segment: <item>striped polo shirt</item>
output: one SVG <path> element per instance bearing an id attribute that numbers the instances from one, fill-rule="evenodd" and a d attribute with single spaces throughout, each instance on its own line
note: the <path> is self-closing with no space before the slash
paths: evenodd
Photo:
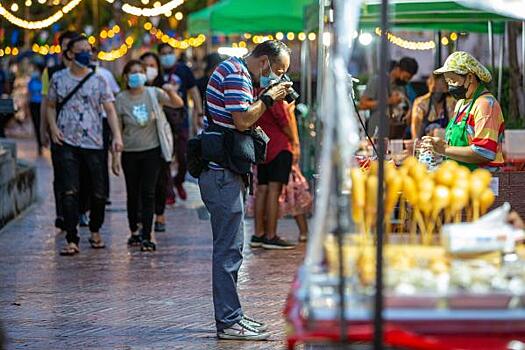
<path id="1" fill-rule="evenodd" d="M 231 57 L 223 62 L 218 66 L 210 77 L 206 92 L 206 101 L 208 109 L 208 117 L 211 117 L 216 124 L 228 128 L 235 129 L 232 112 L 245 112 L 254 101 L 254 90 L 251 77 L 243 58 Z M 209 167 L 216 170 L 221 170 L 222 168 L 216 164 L 210 162 Z M 207 123 L 205 119 L 205 128 Z"/>
<path id="2" fill-rule="evenodd" d="M 479 165 L 491 171 L 496 171 L 504 165 L 504 161 L 502 147 L 505 127 L 503 115 L 500 105 L 494 96 L 490 94 L 486 94 L 479 97 L 472 108 L 467 119 L 467 135 L 470 146 L 473 151 L 490 160 L 484 164 Z M 460 123 L 464 116 L 467 108 L 465 108 L 470 101 L 466 100 L 459 100 L 456 106 L 455 115 L 457 116 L 454 123 Z"/>

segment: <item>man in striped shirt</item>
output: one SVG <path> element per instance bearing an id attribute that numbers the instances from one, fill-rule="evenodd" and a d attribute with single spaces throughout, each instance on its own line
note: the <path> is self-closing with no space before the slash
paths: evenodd
<path id="1" fill-rule="evenodd" d="M 217 333 L 219 339 L 250 340 L 264 340 L 268 338 L 267 327 L 263 323 L 252 319 L 243 314 L 237 291 L 237 277 L 243 259 L 242 252 L 244 240 L 243 224 L 244 220 L 244 205 L 243 201 L 244 183 L 241 176 L 213 162 L 200 176 L 199 183 L 202 199 L 210 213 L 213 236 L 213 295 Z M 280 78 L 274 74 L 271 67 L 281 67 L 284 72 L 288 70 L 290 62 L 290 51 L 284 43 L 272 40 L 260 44 L 245 58 L 233 57 L 224 61 L 216 68 L 209 81 L 206 93 L 208 119 L 212 118 L 214 123 L 222 127 L 244 131 L 250 128 L 274 102 L 283 100 L 292 83 L 281 83 L 271 88 L 258 98 L 254 94 L 254 86 L 266 86 L 271 79 Z"/>

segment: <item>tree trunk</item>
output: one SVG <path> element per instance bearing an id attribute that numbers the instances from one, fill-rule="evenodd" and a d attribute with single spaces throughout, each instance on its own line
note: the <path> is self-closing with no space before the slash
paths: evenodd
<path id="1" fill-rule="evenodd" d="M 515 122 L 520 116 L 520 102 L 523 97 L 523 91 L 521 87 L 521 76 L 518 58 L 518 51 L 517 42 L 519 37 L 519 33 L 521 28 L 521 24 L 517 22 L 510 22 L 508 29 L 508 41 L 509 75 L 509 106 L 508 111 L 509 115 L 504 117 Z M 521 111 L 524 115 L 524 111 Z"/>

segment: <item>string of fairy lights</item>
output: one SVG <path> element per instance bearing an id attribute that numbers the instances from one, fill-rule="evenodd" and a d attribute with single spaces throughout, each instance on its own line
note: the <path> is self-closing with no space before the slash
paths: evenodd
<path id="1" fill-rule="evenodd" d="M 41 30 L 53 25 L 80 4 L 84 0 L 70 0 L 66 5 L 45 19 L 32 21 L 14 15 L 19 9 L 18 3 L 13 2 L 9 9 L 0 2 L 0 15 L 13 25 L 30 30 Z M 119 8 L 125 13 L 139 17 L 156 17 L 162 15 L 173 18 L 178 21 L 182 20 L 183 16 L 182 12 L 177 12 L 173 16 L 173 10 L 183 4 L 185 0 L 171 0 L 163 4 L 159 1 L 155 1 L 150 8 L 150 0 L 140 0 L 145 7 L 137 7 L 125 1 Z M 243 34 L 240 41 L 231 43 L 233 48 L 246 48 L 250 39 L 255 45 L 273 39 L 282 40 L 314 41 L 318 38 L 315 32 L 306 33 L 302 32 L 297 33 L 291 32 L 286 33 L 278 32 L 274 34 L 262 35 L 247 33 Z M 178 39 L 164 32 L 148 21 L 144 25 L 144 29 L 151 35 L 161 42 L 168 44 L 174 48 L 183 50 L 193 47 L 199 47 L 205 43 L 207 37 L 203 34 L 183 39 Z M 390 43 L 407 50 L 435 50 L 436 44 L 435 40 L 421 41 L 413 41 L 405 39 L 388 31 L 387 38 Z M 112 50 L 99 52 L 99 59 L 109 61 L 117 59 L 127 54 L 134 44 L 135 40 L 131 35 L 127 35 L 120 46 Z M 110 39 L 119 34 L 121 30 L 119 26 L 115 25 L 110 29 L 103 29 L 97 36 L 91 35 L 88 39 L 93 46 L 96 42 L 98 36 L 101 40 Z M 33 52 L 43 55 L 60 53 L 60 47 L 56 45 L 40 45 L 35 43 L 32 47 Z M 19 54 L 19 49 L 15 47 L 6 47 L 0 50 L 0 57 L 10 55 L 15 56 Z M 445 36 L 441 38 L 441 44 L 445 46 L 458 39 L 458 33 L 451 33 L 449 37 Z M 366 32 L 359 35 L 359 41 L 364 45 L 371 44 L 372 36 Z M 25 6 L 32 6 L 33 0 L 25 0 Z M 378 36 L 382 35 L 380 28 L 375 28 L 374 32 Z M 59 5 L 61 0 L 52 0 L 53 5 Z M 39 4 L 44 4 L 50 0 L 37 0 Z M 113 4 L 115 0 L 105 0 L 109 3 Z M 358 37 L 357 32 L 354 38 Z"/>

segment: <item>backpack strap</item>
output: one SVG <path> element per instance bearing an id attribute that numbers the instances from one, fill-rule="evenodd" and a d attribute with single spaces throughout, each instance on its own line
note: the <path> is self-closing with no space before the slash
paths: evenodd
<path id="1" fill-rule="evenodd" d="M 90 78 L 95 74 L 95 71 L 92 71 L 82 79 L 75 87 L 62 101 L 57 103 L 57 119 L 60 114 L 60 113 L 63 108 L 67 103 L 89 79 Z"/>

